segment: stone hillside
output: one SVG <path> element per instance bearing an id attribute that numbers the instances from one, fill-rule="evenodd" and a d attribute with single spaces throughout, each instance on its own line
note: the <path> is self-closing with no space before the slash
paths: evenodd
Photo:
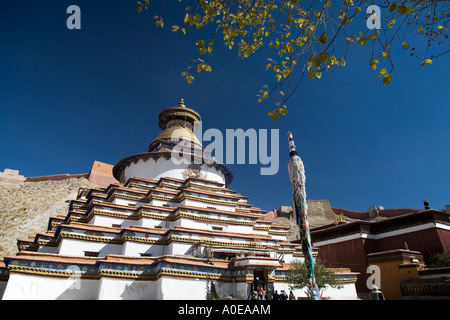
<path id="1" fill-rule="evenodd" d="M 307 200 L 308 210 L 308 221 L 310 229 L 321 226 L 334 223 L 336 215 L 333 210 L 328 200 Z M 277 209 L 276 216 L 272 220 L 275 224 L 279 224 L 290 228 L 287 238 L 288 242 L 300 239 L 299 238 L 299 226 L 297 225 L 295 215 L 291 206 L 282 206 L 278 211 Z"/>
<path id="2" fill-rule="evenodd" d="M 16 183 L 8 183 L 0 182 L 0 261 L 4 256 L 15 254 L 18 250 L 16 242 L 17 238 L 26 238 L 47 231 L 48 223 L 50 217 L 60 215 L 66 215 L 70 201 L 76 198 L 79 188 L 95 188 L 99 186 L 92 183 L 85 178 L 73 178 L 57 181 L 26 182 Z"/>

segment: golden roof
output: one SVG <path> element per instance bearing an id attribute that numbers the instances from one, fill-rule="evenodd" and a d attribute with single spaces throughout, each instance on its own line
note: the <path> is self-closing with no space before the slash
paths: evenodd
<path id="1" fill-rule="evenodd" d="M 188 141 L 192 142 L 200 146 L 202 146 L 201 142 L 198 139 L 195 135 L 189 128 L 185 128 L 180 126 L 173 126 L 175 127 L 168 128 L 162 131 L 154 140 L 155 141 L 166 140 L 170 139 L 171 140 L 177 141 L 182 139 Z"/>

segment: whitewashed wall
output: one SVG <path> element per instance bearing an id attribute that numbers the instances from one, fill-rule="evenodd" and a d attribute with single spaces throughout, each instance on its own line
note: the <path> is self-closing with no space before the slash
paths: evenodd
<path id="1" fill-rule="evenodd" d="M 183 164 L 177 165 L 170 159 L 165 159 L 164 157 L 160 157 L 156 162 L 151 157 L 146 161 L 139 159 L 136 164 L 132 162 L 129 166 L 124 168 L 124 173 L 125 181 L 133 177 L 137 177 L 155 180 L 158 180 L 163 177 L 175 178 L 184 180 L 183 171 L 187 168 L 188 164 Z M 220 170 L 216 171 L 215 167 L 204 164 L 200 167 L 206 176 L 205 179 L 218 182 L 224 184 L 225 182 L 224 176 Z"/>
<path id="2" fill-rule="evenodd" d="M 183 199 L 185 200 L 181 201 L 179 205 L 182 206 L 184 205 L 189 206 L 204 208 L 210 207 L 214 209 L 222 210 L 224 211 L 235 212 L 235 207 L 234 207 L 212 203 L 207 203 L 205 202 L 188 199 Z"/>
<path id="3" fill-rule="evenodd" d="M 9 280 L 3 295 L 3 300 L 56 300 L 67 299 L 74 300 L 78 299 L 121 300 L 131 299 L 136 300 L 142 299 L 153 300 L 176 300 L 180 299 L 191 300 L 204 300 L 206 296 L 207 281 L 203 279 L 187 279 L 163 277 L 155 281 L 148 281 L 132 279 L 123 279 L 108 277 L 103 277 L 99 280 L 92 280 L 76 278 L 59 278 L 11 273 Z M 247 283 L 215 282 L 216 290 L 221 297 L 230 296 L 240 299 L 247 299 Z M 329 299 L 339 300 L 358 299 L 354 284 L 345 284 L 339 289 L 329 287 L 322 291 L 322 297 Z M 283 289 L 289 294 L 290 290 L 288 284 L 275 282 L 274 289 L 280 293 Z M 307 298 L 306 288 L 293 290 L 295 297 Z M 0 295 L 2 291 L 0 286 Z"/>
<path id="4" fill-rule="evenodd" d="M 125 199 L 119 198 L 117 197 L 113 199 L 114 200 L 110 202 L 113 204 L 115 204 L 127 206 L 134 206 L 136 203 L 136 201 Z"/>
<path id="5" fill-rule="evenodd" d="M 203 279 L 182 279 L 170 278 L 160 278 L 161 282 L 161 295 L 160 299 L 167 300 L 179 300 L 183 299 L 194 300 L 206 300 L 206 289 L 207 281 Z"/>
<path id="6" fill-rule="evenodd" d="M 155 219 L 147 217 L 144 217 L 139 220 L 140 221 L 135 221 L 135 225 L 137 225 L 148 228 L 154 228 L 158 226 L 159 226 L 165 229 L 167 228 L 171 228 L 172 227 L 170 222 L 167 222 L 164 220 Z"/>
<path id="7" fill-rule="evenodd" d="M 261 235 L 268 236 L 268 230 L 265 230 L 253 229 L 253 226 L 251 230 L 253 230 L 249 233 Z"/>
<path id="8" fill-rule="evenodd" d="M 246 300 L 247 298 L 247 283 L 237 282 L 239 283 L 233 282 L 226 282 L 214 281 L 217 292 L 221 298 L 233 297 L 234 298 Z"/>
<path id="9" fill-rule="evenodd" d="M 295 262 L 304 263 L 304 258 L 302 257 L 294 257 L 293 254 L 289 253 L 290 254 L 284 254 L 283 258 L 282 258 L 284 261 L 284 263 L 293 263 Z"/>
<path id="10" fill-rule="evenodd" d="M 97 298 L 100 300 L 156 300 L 160 299 L 160 280 L 154 281 L 146 281 L 131 279 L 121 279 L 105 277 L 101 278 Z"/>
<path id="11" fill-rule="evenodd" d="M 141 203 L 137 202 L 135 206 L 150 205 L 161 207 L 167 205 L 169 209 L 170 208 L 178 207 L 179 205 L 178 203 L 164 200 L 157 199 L 153 199 L 146 203 Z"/>
<path id="12" fill-rule="evenodd" d="M 283 241 L 287 241 L 287 239 L 286 235 L 269 234 L 268 234 L 270 236 L 274 239 L 280 240 Z"/>
<path id="13" fill-rule="evenodd" d="M 338 289 L 339 288 L 334 288 L 328 287 L 324 290 L 323 295 L 323 297 L 334 300 L 348 300 L 357 299 L 357 295 L 356 288 L 354 284 L 344 284 L 342 288 Z"/>
<path id="14" fill-rule="evenodd" d="M 141 256 L 141 253 L 150 254 L 153 256 L 162 256 L 163 254 L 163 245 L 159 245 L 142 243 L 129 241 L 126 241 L 123 246 L 123 250 L 122 254 L 126 256 L 130 256 L 137 257 Z"/>
<path id="15" fill-rule="evenodd" d="M 357 294 L 356 289 L 354 284 L 344 284 L 341 288 L 337 288 L 327 287 L 321 292 L 322 298 L 326 299 L 337 300 L 350 300 L 357 299 Z M 280 294 L 281 290 L 285 290 L 288 295 L 290 291 L 288 284 L 282 283 L 277 283 L 277 281 L 274 285 L 274 290 L 277 290 Z M 306 288 L 292 290 L 296 298 L 300 297 L 301 298 L 307 298 L 307 293 L 306 295 L 307 288 Z"/>
<path id="16" fill-rule="evenodd" d="M 171 244 L 166 245 L 165 254 L 168 255 L 193 255 L 194 250 L 193 252 L 192 244 L 188 243 L 174 242 L 169 243 Z"/>
<path id="17" fill-rule="evenodd" d="M 219 227 L 223 229 L 220 231 L 227 232 L 236 233 L 249 234 L 256 233 L 253 230 L 253 226 L 249 225 L 240 225 L 224 224 L 211 222 L 207 222 L 185 218 L 179 218 L 173 222 L 172 227 L 181 227 L 201 230 L 214 231 L 213 227 Z M 227 222 L 224 218 L 222 222 Z"/>
<path id="18" fill-rule="evenodd" d="M 90 220 L 88 224 L 91 225 L 110 227 L 112 227 L 113 224 L 117 224 L 121 225 L 121 228 L 127 228 L 133 225 L 138 225 L 138 221 L 133 219 L 126 219 L 115 217 L 99 215 L 94 215 L 92 219 Z"/>
<path id="19" fill-rule="evenodd" d="M 18 299 L 23 300 L 69 300 L 83 299 L 88 300 L 97 298 L 98 284 L 98 280 L 81 279 L 76 277 L 70 278 L 62 278 L 48 277 L 11 273 L 9 279 L 6 289 L 3 296 L 3 300 L 14 300 Z"/>
<path id="20" fill-rule="evenodd" d="M 74 239 L 62 238 L 59 245 L 59 254 L 63 255 L 76 256 L 85 256 L 85 251 L 99 252 L 99 257 L 103 257 L 109 254 L 113 254 L 117 255 L 121 254 L 122 250 L 122 244 L 115 244 L 99 242 L 87 241 L 78 240 Z"/>

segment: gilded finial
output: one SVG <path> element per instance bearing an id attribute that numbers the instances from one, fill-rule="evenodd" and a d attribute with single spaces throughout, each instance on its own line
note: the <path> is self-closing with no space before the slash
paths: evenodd
<path id="1" fill-rule="evenodd" d="M 296 150 L 295 142 L 294 142 L 292 133 L 289 130 L 288 134 L 289 146 L 290 153 L 290 157 L 292 157 L 294 155 L 298 155 L 297 151 Z"/>
<path id="2" fill-rule="evenodd" d="M 184 100 L 185 99 L 181 98 L 179 103 L 178 104 L 179 107 L 186 107 L 184 104 Z"/>

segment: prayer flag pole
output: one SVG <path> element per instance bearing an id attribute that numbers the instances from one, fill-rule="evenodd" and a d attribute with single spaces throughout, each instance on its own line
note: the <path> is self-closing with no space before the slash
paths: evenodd
<path id="1" fill-rule="evenodd" d="M 309 226 L 307 218 L 307 209 L 305 185 L 306 177 L 303 163 L 297 152 L 293 138 L 292 133 L 288 131 L 288 136 L 290 152 L 290 157 L 288 165 L 289 176 L 293 187 L 294 202 L 296 215 L 296 221 L 299 226 L 301 245 L 306 267 L 308 272 L 307 277 L 309 281 L 309 285 L 308 289 L 310 297 L 314 300 L 319 300 L 321 299 L 319 290 L 316 284 L 314 272 L 314 262 L 312 252 Z"/>

